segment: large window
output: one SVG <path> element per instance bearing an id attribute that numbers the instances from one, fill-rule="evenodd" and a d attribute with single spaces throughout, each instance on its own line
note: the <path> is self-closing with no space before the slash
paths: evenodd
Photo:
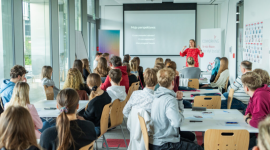
<path id="1" fill-rule="evenodd" d="M 0 71 L 0 86 L 1 84 L 3 79 L 5 79 L 10 78 L 9 74 L 11 69 L 13 65 L 13 57 L 12 38 L 12 25 L 11 0 L 0 0 Z"/>
<path id="2" fill-rule="evenodd" d="M 87 0 L 87 7 L 88 5 L 87 10 L 87 14 L 92 16 L 93 20 L 95 20 L 95 0 Z"/>
<path id="3" fill-rule="evenodd" d="M 75 0 L 75 30 L 80 31 L 82 31 L 82 23 L 81 25 L 82 21 L 82 15 L 81 11 L 82 13 L 81 6 L 81 0 Z"/>
<path id="4" fill-rule="evenodd" d="M 68 14 L 68 0 L 60 0 L 58 1 L 59 5 L 59 44 L 59 54 L 60 76 L 60 88 L 62 89 L 68 70 L 69 66 L 69 37 Z"/>
<path id="5" fill-rule="evenodd" d="M 23 10 L 24 44 L 24 52 L 25 68 L 30 72 L 26 75 L 30 86 L 30 99 L 32 102 L 44 99 L 45 95 L 43 88 L 41 84 L 41 73 L 43 65 L 51 65 L 50 44 L 50 31 L 49 8 L 49 0 L 23 0 Z"/>

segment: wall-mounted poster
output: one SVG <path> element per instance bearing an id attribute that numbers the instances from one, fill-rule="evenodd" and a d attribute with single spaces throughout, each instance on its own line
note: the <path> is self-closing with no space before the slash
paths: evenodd
<path id="1" fill-rule="evenodd" d="M 260 64 L 262 63 L 262 59 L 263 41 L 263 22 L 255 22 L 257 23 L 246 24 L 245 27 L 245 40 L 246 44 L 245 46 L 245 50 L 243 54 L 243 59 L 251 61 L 251 62 Z"/>

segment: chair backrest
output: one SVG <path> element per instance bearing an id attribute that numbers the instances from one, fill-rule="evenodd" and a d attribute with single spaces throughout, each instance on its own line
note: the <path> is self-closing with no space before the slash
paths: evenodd
<path id="1" fill-rule="evenodd" d="M 194 99 L 194 107 L 206 107 L 208 109 L 220 109 L 221 107 L 221 96 L 196 96 Z"/>
<path id="2" fill-rule="evenodd" d="M 231 109 L 231 106 L 233 98 L 234 93 L 234 89 L 231 88 L 229 92 L 228 98 L 227 101 L 227 109 Z"/>
<path id="3" fill-rule="evenodd" d="M 145 145 L 145 149 L 148 150 L 149 150 L 149 138 L 148 134 L 147 129 L 144 118 L 142 117 L 138 114 L 138 116 L 140 123 L 141 130 L 142 132 Z"/>
<path id="4" fill-rule="evenodd" d="M 247 150 L 249 146 L 249 132 L 246 130 L 220 130 L 210 129 L 205 132 L 204 141 L 204 146 L 205 150 Z"/>
<path id="5" fill-rule="evenodd" d="M 80 150 L 93 150 L 94 149 L 94 145 L 95 141 L 94 141 L 88 145 L 85 146 L 79 149 Z"/>
<path id="6" fill-rule="evenodd" d="M 112 103 L 110 103 L 106 105 L 103 107 L 103 109 L 100 121 L 100 131 L 101 133 L 99 137 L 100 137 L 105 133 L 106 133 L 108 129 L 108 125 L 110 113 L 111 109 Z"/>
<path id="7" fill-rule="evenodd" d="M 110 120 L 111 126 L 108 128 L 112 128 L 122 124 L 124 115 L 123 115 L 122 111 L 123 113 L 123 109 L 126 103 L 125 102 L 125 101 L 120 102 L 120 101 L 121 100 L 117 99 L 113 101 L 110 114 Z"/>
<path id="8" fill-rule="evenodd" d="M 125 100 L 125 103 L 127 103 L 131 96 L 133 92 L 139 89 L 140 83 L 139 81 L 137 82 L 132 83 L 132 84 L 129 88 L 129 90 Z"/>
<path id="9" fill-rule="evenodd" d="M 226 81 L 225 88 L 225 92 L 227 92 L 228 87 L 229 77 L 228 77 Z"/>
<path id="10" fill-rule="evenodd" d="M 46 99 L 49 100 L 54 100 L 54 96 L 53 87 L 51 86 L 47 87 L 49 86 L 44 85 L 45 95 L 46 93 Z"/>
<path id="11" fill-rule="evenodd" d="M 199 79 L 190 79 L 189 78 L 188 87 L 193 88 L 199 89 Z"/>

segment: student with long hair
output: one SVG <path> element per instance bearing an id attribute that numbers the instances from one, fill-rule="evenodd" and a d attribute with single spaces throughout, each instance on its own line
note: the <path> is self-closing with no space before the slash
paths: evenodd
<path id="1" fill-rule="evenodd" d="M 124 64 L 122 65 L 127 67 L 127 71 L 129 80 L 129 86 L 133 85 L 131 84 L 137 82 L 138 82 L 138 78 L 133 74 L 132 74 L 130 70 L 130 66 L 129 63 L 122 63 Z"/>
<path id="2" fill-rule="evenodd" d="M 29 95 L 30 88 L 28 84 L 24 82 L 17 82 L 13 90 L 13 93 L 10 102 L 5 105 L 5 109 L 12 106 L 21 106 L 27 109 L 30 113 L 32 117 L 34 124 L 36 138 L 39 139 L 41 134 L 42 133 L 38 130 L 41 129 L 43 125 L 42 121 L 39 116 L 35 107 L 33 104 L 30 104 Z"/>
<path id="3" fill-rule="evenodd" d="M 54 96 L 55 100 L 57 95 L 59 91 L 59 90 L 55 85 L 54 81 L 51 79 L 53 71 L 52 67 L 50 66 L 43 66 L 42 71 L 41 77 L 42 79 L 41 81 L 43 86 L 47 85 L 46 86 L 50 87 L 52 86 L 53 88 Z"/>
<path id="4" fill-rule="evenodd" d="M 107 60 L 105 58 L 101 57 L 102 58 L 99 58 L 97 66 L 94 70 L 94 74 L 95 73 L 99 74 L 103 82 L 106 80 L 107 75 L 108 75 L 110 70 L 107 64 Z"/>
<path id="5" fill-rule="evenodd" d="M 165 67 L 167 64 L 168 63 L 172 60 L 168 58 L 167 58 L 164 63 Z"/>
<path id="6" fill-rule="evenodd" d="M 83 64 L 81 60 L 77 59 L 75 61 L 74 59 L 73 68 L 77 68 L 83 76 Z"/>
<path id="7" fill-rule="evenodd" d="M 95 132 L 94 125 L 92 122 L 79 120 L 77 119 L 76 114 L 79 107 L 79 95 L 74 89 L 68 88 L 60 91 L 57 97 L 57 107 L 61 112 L 57 119 L 56 127 L 49 128 L 42 133 L 40 141 L 40 145 L 43 149 L 50 150 L 77 150 L 87 145 L 96 140 L 97 136 Z"/>
<path id="8" fill-rule="evenodd" d="M 85 58 L 85 59 L 80 60 L 82 61 L 83 76 L 84 80 L 85 82 L 87 78 L 90 73 L 91 73 L 88 59 Z"/>
<path id="9" fill-rule="evenodd" d="M 38 146 L 36 138 L 34 129 L 35 129 L 33 121 L 31 116 L 29 112 L 25 107 L 19 106 L 10 106 L 1 114 L 0 121 L 0 149 L 3 150 L 39 150 L 39 146 Z"/>
<path id="10" fill-rule="evenodd" d="M 124 55 L 123 63 L 129 63 L 129 62 L 131 58 L 129 54 L 125 54 L 127 55 Z"/>
<path id="11" fill-rule="evenodd" d="M 159 63 L 163 63 L 164 65 L 163 58 L 159 57 L 157 59 L 156 57 L 155 64 L 155 65 Z"/>
<path id="12" fill-rule="evenodd" d="M 214 63 L 215 61 L 215 65 L 213 69 L 212 70 L 211 74 L 210 83 L 213 82 L 214 82 L 215 79 L 219 69 L 220 65 L 220 58 L 218 57 L 216 57 Z"/>
<path id="13" fill-rule="evenodd" d="M 220 60 L 220 67 L 216 77 L 214 81 L 210 84 L 206 84 L 203 86 L 201 87 L 210 87 L 215 88 L 213 87 L 218 87 L 218 88 L 222 94 L 225 88 L 226 82 L 229 76 L 228 61 L 229 60 L 225 57 L 222 57 Z"/>
<path id="14" fill-rule="evenodd" d="M 132 59 L 130 65 L 130 71 L 131 69 L 130 73 L 134 74 L 138 79 L 139 74 L 138 69 L 138 63 L 136 59 Z"/>
<path id="15" fill-rule="evenodd" d="M 111 98 L 106 91 L 103 91 L 100 87 L 102 82 L 100 77 L 97 73 L 93 73 L 89 75 L 87 79 L 87 84 L 91 90 L 90 100 L 85 109 L 83 116 L 78 116 L 78 119 L 83 120 L 87 120 L 93 122 L 95 126 L 96 135 L 99 136 L 100 134 L 100 121 L 103 109 L 104 106 L 110 103 L 111 103 Z"/>
<path id="16" fill-rule="evenodd" d="M 145 87 L 144 77 L 143 72 L 144 71 L 142 66 L 140 66 L 140 58 L 139 57 L 135 57 L 132 59 L 137 60 L 138 68 L 139 75 L 139 79 L 137 80 L 139 80 L 141 84 L 140 85 L 144 87 Z"/>
<path id="17" fill-rule="evenodd" d="M 90 90 L 84 83 L 83 78 L 80 72 L 77 68 L 70 68 L 68 72 L 67 77 L 64 84 L 63 89 L 69 88 L 73 88 L 74 89 L 78 92 L 80 99 L 81 100 L 87 100 L 89 99 L 87 95 L 88 94 L 90 94 Z"/>

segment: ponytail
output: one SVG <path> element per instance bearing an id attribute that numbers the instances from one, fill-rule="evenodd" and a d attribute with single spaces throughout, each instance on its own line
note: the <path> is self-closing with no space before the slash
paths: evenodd
<path id="1" fill-rule="evenodd" d="M 95 87 L 92 87 L 90 96 L 89 101 L 90 101 L 97 96 L 98 96 L 98 92 L 96 91 L 98 87 L 97 86 L 93 86 Z M 90 103 L 88 103 L 85 108 L 85 111 L 88 107 L 88 104 Z"/>
<path id="2" fill-rule="evenodd" d="M 68 114 L 68 109 L 65 107 L 64 107 L 59 110 L 61 110 L 61 114 L 57 117 L 57 121 L 56 125 L 58 133 L 58 141 L 59 139 L 58 145 L 59 143 L 57 150 L 64 150 L 69 149 L 72 144 L 75 150 L 75 148 L 74 139 L 73 139 L 70 128 L 70 122 L 66 114 L 67 112 Z"/>

